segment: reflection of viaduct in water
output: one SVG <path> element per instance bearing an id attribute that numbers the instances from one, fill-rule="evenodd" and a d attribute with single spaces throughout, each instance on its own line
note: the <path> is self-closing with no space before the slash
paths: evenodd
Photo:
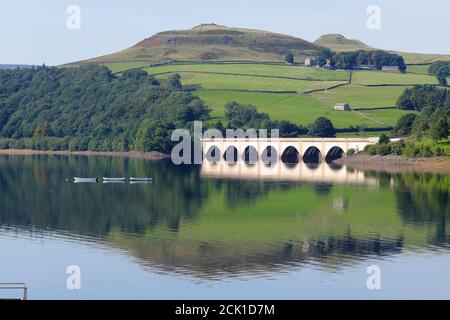
<path id="1" fill-rule="evenodd" d="M 208 161 L 204 161 L 201 168 L 201 173 L 202 177 L 239 179 L 248 180 L 256 180 L 293 181 L 326 182 L 330 183 L 334 182 L 341 183 L 377 185 L 377 179 L 366 177 L 363 171 L 355 170 L 350 170 L 346 167 L 322 162 L 318 164 L 310 164 L 302 162 L 294 164 L 287 164 L 279 162 L 270 165 L 266 165 L 260 161 L 254 164 L 248 164 L 241 161 L 233 165 L 228 164 L 224 161 L 214 164 Z"/>
<path id="2" fill-rule="evenodd" d="M 379 138 L 227 138 L 223 139 L 215 138 L 204 138 L 202 141 L 202 147 L 208 160 L 214 162 L 220 162 L 224 160 L 228 162 L 235 162 L 241 159 L 246 162 L 256 162 L 259 158 L 264 162 L 275 162 L 280 160 L 285 163 L 293 163 L 303 160 L 303 162 L 318 162 L 321 160 L 332 161 L 340 157 L 351 149 L 358 151 L 363 150 L 365 146 L 376 143 Z"/>

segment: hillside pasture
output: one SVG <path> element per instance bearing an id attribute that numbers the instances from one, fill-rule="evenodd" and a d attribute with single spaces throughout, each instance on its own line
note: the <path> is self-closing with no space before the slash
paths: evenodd
<path id="1" fill-rule="evenodd" d="M 223 73 L 230 74 L 251 75 L 273 77 L 281 77 L 314 80 L 341 81 L 348 81 L 349 77 L 349 72 L 341 70 L 332 71 L 324 69 L 299 66 L 280 65 L 260 64 L 251 64 L 243 63 L 239 64 L 227 63 L 218 64 L 206 63 L 201 64 L 173 64 L 165 66 L 151 67 L 144 69 L 150 74 L 155 74 L 171 72 L 181 72 L 185 71 L 203 73 Z"/>
<path id="2" fill-rule="evenodd" d="M 408 65 L 407 68 L 407 73 L 421 74 L 425 75 L 429 75 L 428 72 L 428 70 L 430 66 L 430 64 L 424 64 L 422 65 Z"/>
<path id="3" fill-rule="evenodd" d="M 407 73 L 386 72 L 380 71 L 354 71 L 352 77 L 352 84 L 367 85 L 403 85 L 426 84 L 438 84 L 437 79 L 433 76 L 419 74 Z"/>
<path id="4" fill-rule="evenodd" d="M 357 111 L 364 115 L 370 118 L 390 126 L 394 127 L 396 124 L 399 118 L 404 115 L 410 113 L 414 113 L 416 112 L 410 110 L 390 109 L 380 109 L 376 110 L 363 110 Z"/>
<path id="5" fill-rule="evenodd" d="M 178 74 L 181 76 L 183 85 L 194 86 L 199 89 L 214 90 L 236 90 L 257 91 L 280 92 L 289 92 L 287 91 L 302 92 L 317 89 L 328 88 L 346 82 L 340 81 L 316 81 L 275 78 L 266 77 L 248 76 L 225 74 L 179 72 Z M 167 77 L 168 74 L 163 74 L 162 77 Z"/>
<path id="6" fill-rule="evenodd" d="M 403 57 L 406 64 L 419 64 L 432 63 L 438 61 L 450 61 L 450 55 L 446 54 L 427 54 L 417 53 L 399 52 L 395 52 L 395 51 L 392 53 L 397 53 Z"/>
<path id="7" fill-rule="evenodd" d="M 288 120 L 298 124 L 307 125 L 311 124 L 316 119 L 321 116 L 329 118 L 333 123 L 336 128 L 346 128 L 353 126 L 380 127 L 380 124 L 360 116 L 353 112 L 348 112 L 336 111 L 313 98 L 308 96 L 296 94 L 281 94 L 259 93 L 235 92 L 217 90 L 211 91 L 198 91 L 194 93 L 207 103 L 212 109 L 211 115 L 214 121 L 220 120 L 226 122 L 224 116 L 224 106 L 228 103 L 234 101 L 244 104 L 250 104 L 256 106 L 259 112 L 266 112 L 273 120 Z"/>
<path id="8" fill-rule="evenodd" d="M 397 99 L 410 84 L 437 84 L 435 77 L 425 74 L 427 66 L 412 66 L 407 74 L 376 71 L 353 71 L 352 84 L 347 84 L 348 72 L 340 70 L 326 70 L 318 68 L 269 64 L 225 63 L 177 63 L 172 65 L 144 68 L 148 73 L 158 78 L 166 78 L 175 73 L 180 74 L 183 85 L 197 90 L 193 93 L 203 99 L 212 109 L 210 122 L 220 120 L 225 123 L 224 110 L 226 103 L 234 101 L 256 106 L 259 112 L 266 112 L 273 120 L 287 120 L 307 126 L 320 116 L 329 118 L 338 129 L 360 126 L 360 127 L 375 128 L 394 126 L 399 118 L 407 112 L 395 108 Z M 348 102 L 353 109 L 363 109 L 355 112 L 333 111 L 333 105 L 341 102 Z M 378 134 L 371 132 L 360 132 L 342 135 L 371 136 Z M 325 89 L 320 91 L 305 94 L 305 91 Z M 392 107 L 389 109 L 373 109 L 373 108 Z M 334 87 L 339 84 L 343 86 Z"/>
<path id="9" fill-rule="evenodd" d="M 371 87 L 356 85 L 346 85 L 334 89 L 308 94 L 312 97 L 322 102 L 326 105 L 332 107 L 337 103 L 345 102 L 350 104 L 352 108 L 364 108 L 387 107 L 395 106 L 398 98 L 407 87 L 400 86 L 382 87 Z"/>

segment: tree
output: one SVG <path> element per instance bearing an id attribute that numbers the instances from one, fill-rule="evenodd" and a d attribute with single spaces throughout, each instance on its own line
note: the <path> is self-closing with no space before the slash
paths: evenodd
<path id="1" fill-rule="evenodd" d="M 411 134 L 413 125 L 414 122 L 418 115 L 411 113 L 408 114 L 404 115 L 399 118 L 393 130 L 393 134 L 397 136 L 406 136 Z"/>
<path id="2" fill-rule="evenodd" d="M 172 75 L 168 78 L 171 89 L 176 90 L 181 90 L 182 88 L 181 80 L 181 76 L 178 74 L 176 73 Z"/>
<path id="3" fill-rule="evenodd" d="M 51 135 L 51 128 L 48 122 L 44 122 L 44 123 L 39 124 L 36 128 L 33 135 L 34 138 L 38 138 Z"/>
<path id="4" fill-rule="evenodd" d="M 136 150 L 145 152 L 152 151 L 170 152 L 172 145 L 170 138 L 171 131 L 174 129 L 174 126 L 166 121 L 163 121 L 146 119 L 142 123 L 138 130 L 136 135 L 135 148 Z"/>
<path id="5" fill-rule="evenodd" d="M 429 131 L 431 138 L 436 141 L 439 141 L 443 139 L 447 139 L 447 138 L 449 134 L 449 128 L 448 121 L 446 117 L 441 117 L 438 121 L 433 123 L 430 128 Z"/>
<path id="6" fill-rule="evenodd" d="M 285 57 L 285 61 L 288 63 L 293 64 L 294 62 L 294 56 L 292 52 L 287 52 L 289 53 L 286 53 Z"/>
<path id="7" fill-rule="evenodd" d="M 296 137 L 300 135 L 306 134 L 308 131 L 305 127 L 297 125 L 286 120 L 281 120 L 280 122 L 276 121 L 274 125 L 276 126 L 274 127 L 279 129 L 279 136 L 282 137 Z"/>
<path id="8" fill-rule="evenodd" d="M 440 85 L 446 86 L 447 84 L 447 77 L 449 77 L 450 75 L 450 67 L 446 69 L 439 69 L 436 73 L 436 77 Z"/>
<path id="9" fill-rule="evenodd" d="M 126 78 L 127 79 L 141 80 L 147 77 L 149 77 L 148 76 L 147 72 L 142 69 L 130 69 L 132 70 L 127 70 L 122 73 L 122 77 Z"/>
<path id="10" fill-rule="evenodd" d="M 333 64 L 332 61 L 333 53 L 330 49 L 326 48 L 325 49 L 321 49 L 319 52 L 316 60 L 318 65 L 321 67 L 322 67 L 327 64 L 327 61 L 330 61 L 332 65 Z"/>
<path id="11" fill-rule="evenodd" d="M 400 71 L 403 72 L 406 70 L 406 65 L 402 56 L 384 51 L 380 50 L 376 50 L 370 51 L 358 50 L 360 51 L 348 52 L 342 52 L 334 53 L 332 59 L 333 62 L 336 67 L 342 69 L 351 69 L 359 65 L 370 65 L 375 67 L 380 70 L 384 66 L 398 66 Z"/>
<path id="12" fill-rule="evenodd" d="M 419 111 L 428 106 L 441 106 L 445 104 L 446 98 L 446 91 L 435 87 L 430 85 L 418 85 L 411 88 L 406 88 L 402 94 L 398 99 L 396 104 L 398 109 L 409 110 L 415 110 Z"/>
<path id="13" fill-rule="evenodd" d="M 430 65 L 428 72 L 431 75 L 435 75 L 439 83 L 439 84 L 447 86 L 447 79 L 450 75 L 450 61 L 437 61 Z"/>
<path id="14" fill-rule="evenodd" d="M 390 140 L 390 138 L 385 134 L 381 134 L 379 138 L 379 139 L 378 143 L 381 144 L 388 144 Z"/>
<path id="15" fill-rule="evenodd" d="M 257 129 L 265 127 L 270 120 L 268 114 L 264 113 L 258 113 L 255 106 L 249 105 L 240 104 L 236 102 L 232 102 L 225 105 L 225 116 L 229 122 L 229 128 L 252 128 Z"/>
<path id="16" fill-rule="evenodd" d="M 336 130 L 333 125 L 331 121 L 327 118 L 323 117 L 318 117 L 315 121 L 309 128 L 309 135 L 317 137 L 334 137 L 336 133 Z"/>

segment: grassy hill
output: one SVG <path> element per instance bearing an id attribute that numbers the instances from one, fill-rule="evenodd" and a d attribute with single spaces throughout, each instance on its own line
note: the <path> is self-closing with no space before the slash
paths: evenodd
<path id="1" fill-rule="evenodd" d="M 326 34 L 318 38 L 314 43 L 319 46 L 325 47 L 337 52 L 348 52 L 360 50 L 376 50 L 377 48 L 372 47 L 366 44 L 361 41 L 352 39 L 348 39 L 344 36 L 340 34 Z M 403 56 L 404 60 L 406 64 L 429 64 L 441 60 L 450 61 L 450 55 L 435 54 L 417 53 L 400 52 L 391 50 L 386 51 L 397 54 Z"/>
<path id="2" fill-rule="evenodd" d="M 334 51 L 341 52 L 353 51 L 362 50 L 373 50 L 375 49 L 358 40 L 347 39 L 346 37 L 340 34 L 326 34 L 318 38 L 314 43 L 316 45 L 328 48 Z"/>
<path id="3" fill-rule="evenodd" d="M 320 37 L 313 43 L 296 37 L 266 31 L 222 26 L 214 24 L 202 24 L 191 29 L 160 32 L 135 44 L 131 47 L 111 54 L 69 64 L 73 65 L 89 63 L 105 64 L 115 72 L 119 72 L 128 69 L 148 66 L 152 64 L 173 61 L 194 61 L 198 62 L 213 61 L 219 61 L 272 62 L 283 63 L 286 52 L 290 51 L 294 54 L 296 62 L 302 62 L 305 58 L 316 54 L 318 50 L 325 47 L 337 52 L 363 50 L 375 50 L 376 48 L 370 46 L 359 40 L 347 38 L 340 34 L 327 34 Z M 389 51 L 403 56 L 406 64 L 428 64 L 438 60 L 450 60 L 450 55 L 413 53 Z"/>
<path id="4" fill-rule="evenodd" d="M 127 63 L 135 66 L 146 65 L 167 61 L 274 61 L 283 62 L 287 51 L 293 52 L 297 60 L 301 61 L 307 56 L 315 53 L 321 47 L 299 38 L 265 31 L 239 28 L 232 28 L 211 24 L 203 24 L 188 30 L 181 30 L 161 32 L 141 41 L 130 48 L 115 53 L 84 61 L 79 63 L 106 63 L 110 64 Z"/>

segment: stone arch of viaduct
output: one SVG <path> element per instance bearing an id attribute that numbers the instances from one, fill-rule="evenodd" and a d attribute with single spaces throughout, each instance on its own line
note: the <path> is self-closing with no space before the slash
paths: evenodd
<path id="1" fill-rule="evenodd" d="M 332 150 L 341 150 L 342 154 L 346 154 L 351 149 L 358 151 L 363 150 L 367 145 L 376 143 L 379 139 L 375 137 L 373 138 L 272 138 L 263 139 L 257 138 L 220 138 L 202 139 L 203 154 L 206 155 L 214 148 L 220 155 L 216 157 L 220 161 L 224 161 L 223 156 L 229 147 L 236 147 L 238 160 L 241 160 L 247 147 L 253 147 L 257 152 L 259 160 L 265 149 L 271 147 L 276 151 L 277 159 L 281 160 L 282 155 L 290 148 L 290 150 L 295 150 L 298 155 L 299 160 L 303 159 L 308 150 L 314 150 L 319 152 L 319 160 L 325 160 Z"/>

